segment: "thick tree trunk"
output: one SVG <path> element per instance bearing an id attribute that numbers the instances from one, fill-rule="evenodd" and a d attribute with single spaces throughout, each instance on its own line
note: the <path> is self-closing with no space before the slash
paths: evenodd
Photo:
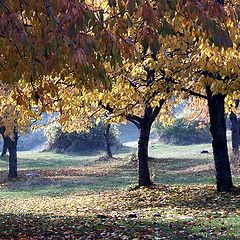
<path id="1" fill-rule="evenodd" d="M 106 128 L 106 131 L 104 135 L 106 143 L 106 150 L 109 157 L 111 158 L 113 157 L 111 149 L 110 134 L 110 130 L 111 124 L 108 124 Z"/>
<path id="2" fill-rule="evenodd" d="M 148 186 L 152 185 L 152 183 L 150 177 L 148 162 L 148 146 L 150 133 L 151 125 L 148 124 L 143 121 L 142 125 L 141 123 L 140 126 L 140 134 L 138 144 L 138 151 L 139 169 L 139 186 Z"/>
<path id="3" fill-rule="evenodd" d="M 224 102 L 225 96 L 221 94 L 213 95 L 208 85 L 206 89 L 208 100 L 208 104 L 210 119 L 210 129 L 212 136 L 212 143 L 214 159 L 215 167 L 216 171 L 217 189 L 220 192 L 229 192 L 232 190 L 233 186 L 228 152 L 226 134 L 225 114 L 224 111 Z"/>
<path id="4" fill-rule="evenodd" d="M 232 137 L 231 135 L 232 139 L 232 150 L 234 154 L 237 153 L 238 153 L 239 147 L 239 123 L 237 117 L 235 113 L 231 112 L 230 117 L 231 123 Z"/>

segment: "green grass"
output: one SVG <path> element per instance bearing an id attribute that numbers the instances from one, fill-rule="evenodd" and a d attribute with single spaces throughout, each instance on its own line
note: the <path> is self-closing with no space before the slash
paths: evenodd
<path id="1" fill-rule="evenodd" d="M 211 144 L 206 144 L 186 146 L 174 146 L 157 143 L 149 145 L 150 164 L 151 174 L 154 182 L 161 185 L 160 190 L 128 190 L 137 184 L 138 177 L 137 170 L 137 164 L 128 157 L 130 153 L 136 153 L 136 148 L 129 148 L 115 155 L 117 159 L 108 161 L 101 161 L 98 156 L 91 154 L 77 155 L 59 154 L 47 152 L 38 153 L 28 152 L 19 152 L 19 179 L 15 182 L 6 181 L 8 163 L 6 158 L 0 159 L 0 229 L 2 234 L 0 240 L 10 238 L 17 239 L 35 236 L 37 231 L 42 238 L 71 239 L 86 238 L 90 233 L 94 234 L 92 239 L 165 239 L 225 239 L 240 239 L 240 203 L 239 195 L 235 196 L 218 194 L 213 190 L 215 182 Z M 240 183 L 239 174 L 234 174 L 235 185 Z M 138 217 L 134 218 L 128 217 L 131 212 L 137 213 Z M 96 216 L 103 213 L 108 217 L 101 219 Z M 201 150 L 208 150 L 210 154 L 201 154 Z M 157 212 L 162 214 L 158 217 L 152 217 Z M 32 177 L 26 176 L 30 173 L 37 174 Z M 81 211 L 76 210 L 80 207 Z"/>
<path id="2" fill-rule="evenodd" d="M 25 179 L 27 173 L 35 173 L 40 174 L 47 171 L 58 171 L 64 169 L 68 170 L 74 169 L 75 173 L 70 176 L 64 176 L 65 173 L 60 173 L 61 179 L 51 178 L 45 175 L 38 181 L 35 179 L 28 181 L 23 180 L 16 184 L 10 184 L 6 187 L 0 190 L 2 196 L 18 196 L 41 195 L 55 195 L 68 194 L 82 190 L 99 191 L 113 189 L 120 189 L 127 188 L 131 185 L 137 184 L 137 168 L 134 164 L 126 167 L 127 160 L 122 158 L 128 155 L 132 152 L 136 152 L 136 148 L 129 148 L 124 152 L 114 155 L 119 158 L 113 162 L 104 162 L 98 161 L 99 156 L 86 154 L 82 155 L 59 154 L 48 152 L 35 153 L 31 152 L 18 152 L 18 158 L 20 177 Z M 213 166 L 213 158 L 211 152 L 211 144 L 205 144 L 185 146 L 173 146 L 159 143 L 157 144 L 150 144 L 149 149 L 149 154 L 152 159 L 150 161 L 150 170 L 155 183 L 164 184 L 191 184 L 214 184 L 215 180 Z M 8 165 L 6 159 L 0 159 L 0 170 L 2 178 L 6 177 Z M 201 150 L 208 150 L 210 154 L 201 154 Z M 99 168 L 101 173 L 94 173 L 94 168 Z M 240 183 L 238 175 L 234 179 L 236 183 Z M 89 168 L 86 172 L 82 170 Z"/>

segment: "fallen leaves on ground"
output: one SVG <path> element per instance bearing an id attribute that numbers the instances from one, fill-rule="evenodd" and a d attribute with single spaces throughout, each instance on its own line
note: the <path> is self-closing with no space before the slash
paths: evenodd
<path id="1" fill-rule="evenodd" d="M 52 197 L 48 196 L 10 199 L 4 198 L 0 198 L 0 239 L 157 239 L 216 239 L 221 236 L 225 239 L 232 237 L 229 239 L 240 239 L 240 232 L 235 229 L 240 229 L 240 197 L 239 193 L 233 194 L 218 194 L 212 186 L 203 185 L 201 186 L 190 186 L 186 187 L 182 186 L 158 185 L 149 188 L 143 188 L 128 190 L 115 190 L 100 192 L 80 192 L 66 196 L 58 196 Z"/>

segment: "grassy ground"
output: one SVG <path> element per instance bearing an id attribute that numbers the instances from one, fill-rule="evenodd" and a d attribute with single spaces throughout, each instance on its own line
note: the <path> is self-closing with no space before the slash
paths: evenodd
<path id="1" fill-rule="evenodd" d="M 149 189 L 133 189 L 137 182 L 137 165 L 131 152 L 137 152 L 133 147 L 126 152 L 116 155 L 116 159 L 107 161 L 96 156 L 87 154 L 81 156 L 50 153 L 39 153 L 23 152 L 19 153 L 19 179 L 15 182 L 6 181 L 7 169 L 7 162 L 4 158 L 0 160 L 0 239 L 157 239 L 240 239 L 240 196 L 237 191 L 233 194 L 217 194 L 214 185 L 215 180 L 212 162 L 211 145 L 173 146 L 161 144 L 150 144 L 150 161 L 152 178 L 157 185 Z M 239 174 L 237 168 L 233 171 L 235 184 L 239 184 Z M 209 154 L 201 154 L 201 150 L 208 150 Z"/>

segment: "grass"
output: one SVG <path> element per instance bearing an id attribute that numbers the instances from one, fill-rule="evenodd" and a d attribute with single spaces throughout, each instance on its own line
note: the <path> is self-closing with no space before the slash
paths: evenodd
<path id="1" fill-rule="evenodd" d="M 138 189 L 132 190 L 131 186 L 135 186 L 137 182 L 137 165 L 128 155 L 137 151 L 134 147 L 116 155 L 116 159 L 107 161 L 91 154 L 77 155 L 60 154 L 45 152 L 40 153 L 24 152 L 19 152 L 19 179 L 15 182 L 6 181 L 7 169 L 7 159 L 0 159 L 0 239 L 113 239 L 227 239 L 240 239 L 240 195 L 216 194 L 214 183 L 215 182 L 212 157 L 210 144 L 183 146 L 172 146 L 158 143 L 149 145 L 151 174 L 155 183 L 159 184 L 150 189 Z M 237 170 L 234 175 L 235 184 L 239 184 L 239 175 Z M 201 150 L 208 150 L 209 154 L 201 154 Z"/>

